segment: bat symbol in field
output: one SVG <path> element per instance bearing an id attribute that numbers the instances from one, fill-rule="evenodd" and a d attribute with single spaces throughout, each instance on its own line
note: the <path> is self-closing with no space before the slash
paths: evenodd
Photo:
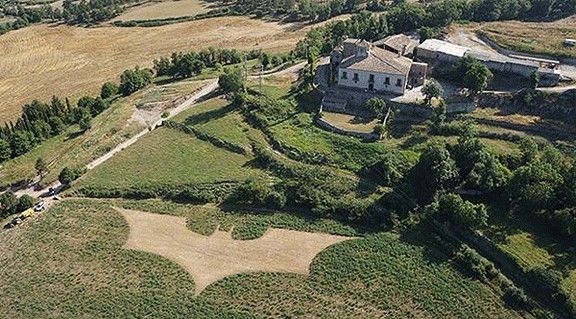
<path id="1" fill-rule="evenodd" d="M 117 209 L 126 219 L 130 228 L 129 238 L 123 248 L 138 250 L 156 254 L 169 259 L 179 264 L 191 274 L 195 282 L 195 291 L 198 295 L 210 284 L 225 277 L 246 272 L 279 272 L 305 274 L 309 274 L 309 267 L 315 256 L 324 249 L 339 242 L 354 238 L 325 234 L 304 232 L 272 228 L 268 229 L 262 237 L 252 240 L 233 240 L 230 232 L 215 231 L 212 235 L 206 236 L 192 232 L 186 226 L 186 218 L 167 215 L 163 215 L 122 209 Z"/>

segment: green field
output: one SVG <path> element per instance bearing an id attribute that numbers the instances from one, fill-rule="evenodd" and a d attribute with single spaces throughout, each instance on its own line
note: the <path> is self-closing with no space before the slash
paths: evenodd
<path id="1" fill-rule="evenodd" d="M 194 127 L 202 132 L 240 146 L 249 149 L 252 141 L 257 141 L 261 143 L 265 143 L 263 134 L 259 131 L 253 128 L 245 121 L 243 116 L 239 110 L 233 108 L 228 100 L 218 97 L 197 105 L 173 118 L 176 121 Z"/>
<path id="2" fill-rule="evenodd" d="M 486 233 L 498 246 L 501 250 L 510 256 L 526 271 L 528 271 L 536 267 L 543 267 L 561 271 L 564 275 L 563 286 L 575 302 L 576 300 L 576 257 L 567 250 L 564 244 L 557 243 L 557 240 L 551 238 L 539 229 L 524 221 L 511 217 L 505 217 L 500 215 L 502 214 L 497 212 L 492 214 L 491 226 Z"/>
<path id="3" fill-rule="evenodd" d="M 300 113 L 292 117 L 275 125 L 271 126 L 271 130 L 278 140 L 287 145 L 307 153 L 321 154 L 337 165 L 350 170 L 356 171 L 368 164 L 372 163 L 384 154 L 390 150 L 384 143 L 364 143 L 360 139 L 343 136 L 325 131 L 320 128 L 313 125 L 311 115 L 304 113 Z"/>
<path id="4" fill-rule="evenodd" d="M 134 186 L 174 185 L 185 184 L 210 183 L 244 180 L 250 176 L 261 176 L 262 172 L 250 167 L 250 158 L 221 149 L 178 130 L 166 128 L 160 128 L 148 134 L 139 141 L 88 173 L 77 185 L 82 186 L 90 186 L 100 188 L 128 188 Z"/>
<path id="5" fill-rule="evenodd" d="M 389 233 L 374 234 L 333 246 L 319 254 L 312 264 L 310 276 L 274 273 L 241 274 L 226 278 L 211 285 L 200 296 L 194 297 L 194 284 L 190 276 L 174 263 L 155 255 L 121 248 L 128 236 L 128 227 L 124 219 L 104 201 L 70 200 L 59 204 L 44 214 L 41 218 L 14 231 L 0 233 L 0 279 L 2 283 L 0 304 L 5 305 L 0 318 L 92 317 L 113 318 L 141 317 L 156 318 L 454 318 L 520 318 L 519 314 L 506 308 L 500 298 L 483 284 L 466 278 L 452 268 L 440 253 L 419 243 L 408 243 Z M 115 201 L 114 205 L 174 214 L 189 217 L 188 225 L 196 231 L 210 232 L 218 222 L 241 227 L 239 237 L 250 237 L 268 225 L 314 231 L 324 230 L 349 233 L 354 231 L 334 222 L 312 221 L 288 214 L 241 213 L 211 211 L 205 208 L 152 201 L 129 202 Z"/>

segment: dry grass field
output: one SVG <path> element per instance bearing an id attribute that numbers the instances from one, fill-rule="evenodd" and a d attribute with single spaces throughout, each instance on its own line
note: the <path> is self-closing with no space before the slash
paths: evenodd
<path id="1" fill-rule="evenodd" d="M 147 20 L 160 19 L 173 17 L 188 16 L 192 16 L 209 11 L 209 4 L 201 0 L 168 0 L 166 1 L 161 1 L 149 2 L 129 8 L 126 12 L 115 18 L 111 21 Z"/>
<path id="2" fill-rule="evenodd" d="M 567 38 L 576 38 L 576 23 L 572 20 L 567 19 L 549 23 L 531 23 L 515 21 L 495 22 L 476 24 L 471 24 L 465 27 L 470 30 L 483 32 L 490 38 L 505 48 L 522 52 L 549 55 L 561 57 L 576 57 L 576 49 L 563 46 L 563 41 Z"/>
<path id="3" fill-rule="evenodd" d="M 270 51 L 289 51 L 311 26 L 275 23 L 241 17 L 222 17 L 149 28 L 124 28 L 110 27 L 82 28 L 66 26 L 38 25 L 11 32 L 0 36 L 0 96 L 0 122 L 17 119 L 23 104 L 33 99 L 48 99 L 54 94 L 62 96 L 76 96 L 89 93 L 96 94 L 104 81 L 117 79 L 121 72 L 136 65 L 149 66 L 154 58 L 168 55 L 172 52 L 196 50 L 210 46 L 221 47 L 232 47 L 240 49 L 262 49 Z"/>

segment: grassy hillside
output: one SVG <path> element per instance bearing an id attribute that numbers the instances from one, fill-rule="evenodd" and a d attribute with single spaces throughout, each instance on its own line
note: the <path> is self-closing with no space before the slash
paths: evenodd
<path id="1" fill-rule="evenodd" d="M 133 186 L 171 185 L 182 184 L 211 183 L 243 180 L 251 176 L 261 175 L 260 171 L 250 167 L 249 158 L 222 149 L 175 129 L 159 128 L 90 172 L 80 181 L 78 186 L 91 186 L 101 188 L 127 188 Z"/>
<path id="2" fill-rule="evenodd" d="M 99 157 L 115 146 L 147 127 L 148 123 L 156 121 L 149 119 L 155 115 L 159 119 L 162 108 L 170 106 L 170 102 L 178 97 L 190 94 L 194 92 L 204 84 L 199 81 L 184 81 L 158 85 L 153 85 L 146 89 L 125 98 L 120 98 L 114 101 L 109 109 L 100 114 L 93 119 L 91 130 L 79 135 L 79 126 L 73 126 L 61 134 L 42 143 L 31 151 L 19 157 L 5 162 L 0 165 L 0 187 L 26 179 L 34 177 L 35 173 L 34 165 L 37 159 L 41 157 L 48 163 L 49 173 L 44 177 L 43 182 L 48 184 L 56 180 L 63 167 L 81 167 L 86 165 L 94 159 Z M 145 103 L 166 102 L 165 106 L 161 104 L 151 111 Z M 137 111 L 137 107 L 147 109 Z"/>
<path id="3" fill-rule="evenodd" d="M 338 318 L 378 317 L 399 318 L 518 318 L 518 314 L 504 307 L 501 300 L 484 285 L 464 277 L 454 270 L 441 254 L 418 243 L 408 243 L 389 233 L 376 234 L 333 246 L 318 255 L 312 264 L 310 276 L 273 273 L 243 274 L 226 278 L 210 286 L 199 297 L 194 297 L 194 283 L 186 272 L 164 258 L 151 254 L 121 249 L 129 231 L 125 220 L 107 204 L 100 201 L 74 200 L 58 204 L 37 221 L 13 231 L 0 233 L 0 261 L 5 267 L 0 268 L 0 279 L 3 283 L 0 304 L 5 305 L 1 318 L 62 317 L 143 317 L 166 318 L 184 317 L 219 318 L 276 318 L 299 317 Z M 213 229 L 214 224 L 223 222 L 248 229 L 265 225 L 319 231 L 326 227 L 292 215 L 281 214 L 223 213 L 187 206 L 148 201 L 144 202 L 114 202 L 119 206 L 144 209 L 190 217 L 189 224 L 195 231 Z M 345 227 L 334 223 L 329 229 L 347 231 Z"/>

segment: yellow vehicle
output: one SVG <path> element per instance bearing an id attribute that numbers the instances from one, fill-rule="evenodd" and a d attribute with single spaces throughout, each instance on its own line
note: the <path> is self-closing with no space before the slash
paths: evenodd
<path id="1" fill-rule="evenodd" d="M 29 218 L 29 217 L 33 217 L 35 214 L 34 209 L 32 208 L 30 208 L 21 213 L 19 217 L 23 220 Z"/>

